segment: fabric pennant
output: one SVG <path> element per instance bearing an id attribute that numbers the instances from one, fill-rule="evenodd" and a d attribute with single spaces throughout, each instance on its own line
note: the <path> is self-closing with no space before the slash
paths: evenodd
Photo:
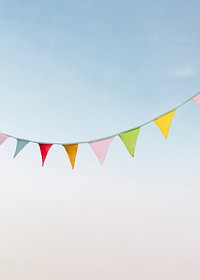
<path id="1" fill-rule="evenodd" d="M 125 146 L 131 155 L 133 157 L 134 157 L 135 149 L 136 144 L 139 132 L 140 132 L 140 128 L 136 128 L 136 129 L 126 132 L 125 132 L 121 134 L 119 134 L 119 136 L 123 142 Z"/>
<path id="2" fill-rule="evenodd" d="M 174 110 L 170 112 L 154 120 L 154 121 L 166 139 L 167 139 L 169 131 L 173 117 L 176 112 L 176 110 Z"/>
<path id="3" fill-rule="evenodd" d="M 89 144 L 92 148 L 96 155 L 99 160 L 100 164 L 102 165 L 104 161 L 109 147 L 111 143 L 114 138 L 113 136 L 112 138 L 108 138 L 106 139 L 93 142 L 90 142 Z"/>
<path id="4" fill-rule="evenodd" d="M 42 144 L 38 143 L 38 144 L 40 148 L 42 159 L 42 166 L 44 166 L 44 163 L 46 158 L 49 151 L 49 150 L 53 144 Z"/>
<path id="5" fill-rule="evenodd" d="M 73 170 L 74 168 L 75 162 L 78 148 L 78 144 L 66 144 L 68 145 L 63 145 L 63 146 L 65 149 L 68 155 L 72 168 Z"/>
<path id="6" fill-rule="evenodd" d="M 25 140 L 17 139 L 17 143 L 15 152 L 14 157 L 15 158 L 18 154 L 29 142 L 30 141 Z"/>
<path id="7" fill-rule="evenodd" d="M 194 101 L 199 107 L 200 105 L 200 91 L 196 96 L 192 98 L 193 103 Z"/>
<path id="8" fill-rule="evenodd" d="M 0 134 L 0 146 L 8 137 L 9 139 L 9 136 L 5 134 L 1 133 Z"/>

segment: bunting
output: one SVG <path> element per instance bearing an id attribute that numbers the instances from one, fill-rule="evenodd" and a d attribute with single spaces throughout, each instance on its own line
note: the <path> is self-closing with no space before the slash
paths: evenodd
<path id="1" fill-rule="evenodd" d="M 139 133 L 142 127 L 146 126 L 150 123 L 154 122 L 160 130 L 165 138 L 167 139 L 172 121 L 174 116 L 178 109 L 184 105 L 191 100 L 200 107 L 200 91 L 199 93 L 190 98 L 175 108 L 164 114 L 134 128 L 123 131 L 107 137 L 100 138 L 95 140 L 91 140 L 74 143 L 50 143 L 52 144 L 38 142 L 31 140 L 18 138 L 4 133 L 0 132 L 0 145 L 9 137 L 17 140 L 14 158 L 21 152 L 28 143 L 35 143 L 39 145 L 39 147 L 42 159 L 42 165 L 43 167 L 48 153 L 52 145 L 62 145 L 64 148 L 68 156 L 72 169 L 74 169 L 78 148 L 80 144 L 89 144 L 93 150 L 97 157 L 101 165 L 104 163 L 108 150 L 114 138 L 117 136 L 119 137 L 128 151 L 132 157 L 134 157 L 136 145 Z"/>
<path id="2" fill-rule="evenodd" d="M 73 170 L 74 168 L 76 157 L 77 152 L 78 148 L 78 144 L 70 144 L 72 145 L 68 144 L 70 145 L 63 145 L 63 146 L 65 149 L 68 155 L 72 168 Z"/>
<path id="3" fill-rule="evenodd" d="M 49 151 L 49 150 L 53 144 L 44 144 L 38 143 L 40 148 L 42 160 L 42 166 L 44 166 L 44 163 L 46 158 Z"/>
<path id="4" fill-rule="evenodd" d="M 19 139 L 17 139 L 17 144 L 14 156 L 14 159 L 18 154 L 29 142 L 30 141 Z"/>
<path id="5" fill-rule="evenodd" d="M 167 139 L 169 131 L 173 117 L 176 111 L 177 110 L 174 110 L 170 112 L 154 120 L 154 121 L 166 139 Z"/>
<path id="6" fill-rule="evenodd" d="M 127 149 L 131 155 L 133 157 L 134 157 L 135 149 L 136 144 L 139 132 L 140 132 L 140 128 L 135 128 L 137 129 L 120 134 L 119 135 L 119 136 L 123 142 Z"/>
<path id="7" fill-rule="evenodd" d="M 113 136 L 112 138 L 104 139 L 102 140 L 89 143 L 96 155 L 99 160 L 100 164 L 102 165 L 104 161 L 109 147 L 113 139 Z"/>
<path id="8" fill-rule="evenodd" d="M 193 100 L 199 107 L 200 105 L 200 91 L 199 94 L 198 94 L 192 98 L 192 102 Z"/>
<path id="9" fill-rule="evenodd" d="M 0 146 L 9 136 L 8 135 L 1 133 L 0 134 Z"/>

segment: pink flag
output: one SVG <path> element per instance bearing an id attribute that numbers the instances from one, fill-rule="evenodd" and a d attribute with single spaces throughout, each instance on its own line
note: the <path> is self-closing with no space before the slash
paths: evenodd
<path id="1" fill-rule="evenodd" d="M 0 134 L 0 146 L 9 136 L 8 135 L 1 133 Z"/>
<path id="2" fill-rule="evenodd" d="M 199 107 L 200 105 L 200 91 L 196 96 L 192 98 L 192 102 L 193 100 Z"/>
<path id="3" fill-rule="evenodd" d="M 42 159 L 42 166 L 44 166 L 44 163 L 49 150 L 53 144 L 42 144 L 38 143 L 40 148 Z"/>
<path id="4" fill-rule="evenodd" d="M 109 147 L 114 137 L 113 137 L 111 138 L 110 138 L 94 142 L 91 142 L 89 143 L 92 148 L 94 151 L 99 160 L 101 165 L 102 165 L 104 161 Z"/>

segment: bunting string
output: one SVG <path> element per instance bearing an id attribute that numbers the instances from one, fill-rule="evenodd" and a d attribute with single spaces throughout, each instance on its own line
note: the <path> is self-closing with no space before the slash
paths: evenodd
<path id="1" fill-rule="evenodd" d="M 134 157 L 136 144 L 138 137 L 141 128 L 153 122 L 157 125 L 164 137 L 167 139 L 171 124 L 174 116 L 177 110 L 178 109 L 183 106 L 191 100 L 199 106 L 200 106 L 200 92 L 199 92 L 193 96 L 176 107 L 165 113 L 136 127 L 123 131 L 117 133 L 112 135 L 96 139 L 85 141 L 66 143 L 37 142 L 32 140 L 19 138 L 5 133 L 0 132 L 0 145 L 9 138 L 17 139 L 16 149 L 14 154 L 14 158 L 30 143 L 34 143 L 38 144 L 40 150 L 42 161 L 42 166 L 43 166 L 48 153 L 50 149 L 53 145 L 59 145 L 63 146 L 67 154 L 73 170 L 74 169 L 78 148 L 80 144 L 89 144 L 96 155 L 101 165 L 102 165 L 106 157 L 109 148 L 112 142 L 116 136 L 119 136 L 126 148 L 132 157 Z"/>

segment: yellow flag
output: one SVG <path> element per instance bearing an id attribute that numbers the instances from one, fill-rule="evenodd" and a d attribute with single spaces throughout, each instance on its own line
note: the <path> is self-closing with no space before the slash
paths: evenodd
<path id="1" fill-rule="evenodd" d="M 169 131 L 173 117 L 176 111 L 177 110 L 174 110 L 170 112 L 154 120 L 154 121 L 158 127 L 161 131 L 165 138 L 169 137 L 168 136 Z"/>
<path id="2" fill-rule="evenodd" d="M 78 144 L 69 144 L 67 145 L 63 145 L 63 146 L 65 149 L 68 155 L 72 168 L 73 170 L 74 168 L 75 162 L 78 146 Z"/>

